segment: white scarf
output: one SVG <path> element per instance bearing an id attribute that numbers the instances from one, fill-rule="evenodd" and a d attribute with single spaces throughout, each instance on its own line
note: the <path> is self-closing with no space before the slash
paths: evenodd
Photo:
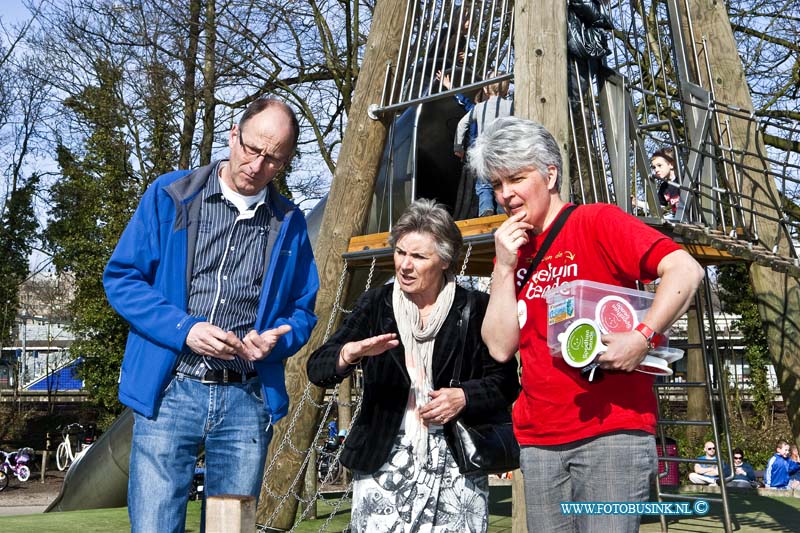
<path id="1" fill-rule="evenodd" d="M 447 274 L 444 286 L 438 295 L 433 309 L 424 328 L 417 305 L 401 290 L 398 283 L 394 284 L 392 299 L 393 307 L 400 338 L 405 350 L 405 362 L 410 377 L 411 385 L 404 422 L 406 435 L 410 438 L 413 445 L 414 454 L 418 464 L 424 463 L 427 459 L 428 432 L 418 410 L 430 400 L 429 393 L 433 390 L 432 373 L 432 356 L 435 339 L 449 312 L 454 299 L 455 289 L 455 280 L 453 275 Z"/>

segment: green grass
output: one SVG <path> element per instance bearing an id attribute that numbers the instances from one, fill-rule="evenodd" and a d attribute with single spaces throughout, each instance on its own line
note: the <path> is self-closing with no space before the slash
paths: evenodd
<path id="1" fill-rule="evenodd" d="M 732 491 L 728 493 L 734 531 L 738 533 L 777 532 L 791 533 L 800 530 L 800 498 L 763 496 L 759 495 L 754 491 Z M 715 533 L 724 531 L 722 523 L 722 503 L 710 502 L 711 508 L 707 516 L 699 517 L 684 517 L 679 520 L 668 522 L 669 531 L 678 533 L 697 532 Z M 645 517 L 640 529 L 640 533 L 660 533 L 661 529 L 658 517 Z M 693 496 L 701 497 L 705 494 L 692 493 Z M 719 498 L 719 494 L 707 494 L 713 496 Z"/>
<path id="2" fill-rule="evenodd" d="M 126 508 L 0 517 L 0 530 L 4 533 L 73 533 L 105 533 L 126 532 L 130 530 Z M 760 496 L 754 492 L 737 492 L 729 495 L 734 519 L 734 530 L 738 533 L 773 532 L 794 532 L 800 530 L 800 498 Z M 511 486 L 492 486 L 490 494 L 490 508 L 489 531 L 493 533 L 511 532 Z M 711 502 L 711 512 L 705 517 L 685 517 L 669 523 L 669 531 L 678 533 L 723 532 L 721 518 L 721 504 Z M 303 521 L 296 530 L 301 533 L 312 533 L 320 530 L 336 504 L 336 495 L 326 495 L 328 499 L 319 501 L 317 507 L 318 519 Z M 349 502 L 345 502 L 328 525 L 327 532 L 341 532 L 349 523 Z M 186 532 L 195 533 L 199 532 L 200 502 L 190 502 L 187 514 Z M 645 533 L 661 532 L 658 517 L 645 517 L 640 532 Z"/>
<path id="3" fill-rule="evenodd" d="M 76 511 L 0 517 L 0 531 L 7 533 L 102 533 L 130 532 L 130 524 L 127 513 L 127 508 L 114 508 L 82 511 Z M 191 501 L 187 509 L 186 532 L 196 533 L 200 531 L 200 502 Z"/>

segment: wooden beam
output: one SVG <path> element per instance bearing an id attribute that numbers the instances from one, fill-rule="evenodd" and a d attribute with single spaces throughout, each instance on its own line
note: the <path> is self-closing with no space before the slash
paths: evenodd
<path id="1" fill-rule="evenodd" d="M 495 216 L 478 218 L 456 221 L 456 225 L 461 229 L 462 236 L 465 240 L 471 237 L 486 235 L 494 232 L 508 216 L 504 215 L 493 215 Z M 368 251 L 380 250 L 389 248 L 389 232 L 384 232 L 354 237 L 350 240 L 348 247 L 347 253 L 352 253 Z"/>
<path id="2" fill-rule="evenodd" d="M 466 245 L 472 244 L 466 275 L 489 276 L 493 268 L 494 248 L 493 233 L 507 217 L 503 214 L 494 216 L 456 221 Z M 389 232 L 378 233 L 353 237 L 350 241 L 345 256 L 350 267 L 370 266 L 374 257 L 376 270 L 393 271 L 392 251 L 389 244 Z M 677 242 L 704 266 L 743 260 L 731 253 L 708 244 L 693 242 L 688 238 L 673 234 L 670 230 L 670 226 L 664 226 L 660 222 L 649 225 L 655 226 Z"/>

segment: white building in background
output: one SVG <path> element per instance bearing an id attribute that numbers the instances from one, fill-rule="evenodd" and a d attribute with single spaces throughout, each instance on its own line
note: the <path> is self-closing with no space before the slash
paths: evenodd
<path id="1" fill-rule="evenodd" d="M 27 281 L 23 286 L 20 293 L 20 309 L 12 329 L 12 343 L 0 346 L 0 389 L 15 387 L 15 378 L 18 374 L 19 384 L 22 388 L 70 361 L 69 347 L 74 340 L 74 335 L 69 329 L 67 306 L 73 295 L 71 280 L 48 273 L 43 273 Z"/>
<path id="2" fill-rule="evenodd" d="M 742 335 L 734 325 L 741 317 L 737 315 L 724 313 L 716 313 L 714 317 L 714 330 L 719 353 L 729 377 L 729 386 L 745 392 L 752 387 L 750 379 L 750 367 L 746 359 L 744 339 Z M 674 324 L 669 333 L 670 345 L 684 349 L 687 342 L 687 320 L 684 316 Z M 767 377 L 768 383 L 775 396 L 775 401 L 782 401 L 777 377 L 774 367 L 771 363 L 767 368 Z M 687 366 L 685 357 L 672 365 L 674 373 L 672 379 L 685 380 Z M 704 319 L 706 343 L 711 343 L 711 325 L 707 315 Z"/>

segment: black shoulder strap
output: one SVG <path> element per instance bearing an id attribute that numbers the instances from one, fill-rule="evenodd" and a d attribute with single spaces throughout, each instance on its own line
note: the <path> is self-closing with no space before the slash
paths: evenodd
<path id="1" fill-rule="evenodd" d="M 459 323 L 461 346 L 461 353 L 456 355 L 456 360 L 453 375 L 453 377 L 450 382 L 450 387 L 457 387 L 460 383 L 460 375 L 465 346 L 470 314 L 474 296 L 472 290 L 467 290 L 467 301 L 462 310 L 462 315 Z"/>
<path id="2" fill-rule="evenodd" d="M 521 292 L 538 266 L 555 238 L 563 227 L 568 217 L 578 207 L 575 205 L 570 205 L 561 211 L 559 215 L 553 223 L 549 231 L 547 236 L 540 247 L 536 255 L 531 262 L 523 279 L 517 294 Z"/>

